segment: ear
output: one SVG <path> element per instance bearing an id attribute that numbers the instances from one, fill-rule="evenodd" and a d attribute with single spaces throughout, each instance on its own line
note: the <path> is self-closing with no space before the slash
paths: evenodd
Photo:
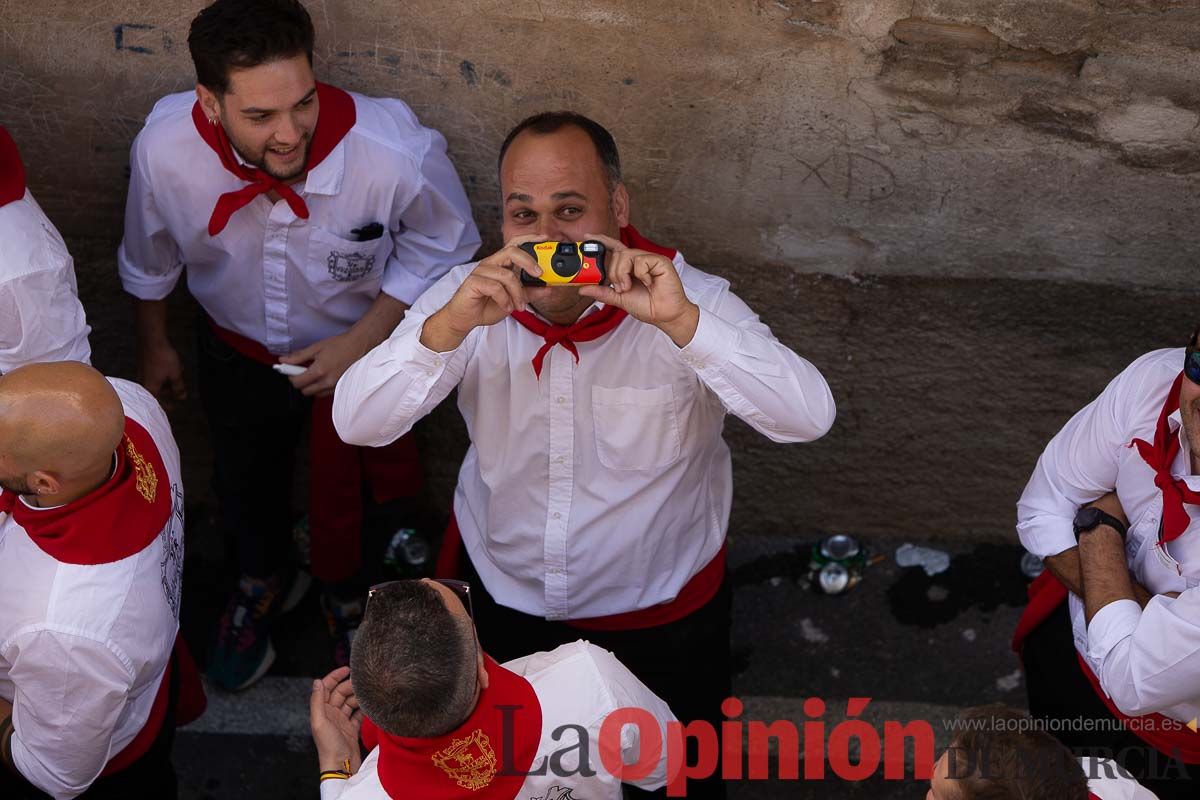
<path id="1" fill-rule="evenodd" d="M 478 649 L 477 662 L 479 690 L 487 689 L 489 684 L 489 676 L 486 668 L 486 664 L 482 649 Z"/>
<path id="2" fill-rule="evenodd" d="M 56 494 L 61 490 L 62 486 L 61 482 L 55 474 L 45 471 L 39 470 L 32 473 L 28 478 L 28 484 L 32 493 L 36 495 L 51 495 Z"/>
<path id="3" fill-rule="evenodd" d="M 623 182 L 619 182 L 613 189 L 611 199 L 612 210 L 617 222 L 619 228 L 624 228 L 629 225 L 630 211 L 629 195 Z"/>
<path id="4" fill-rule="evenodd" d="M 196 86 L 197 97 L 200 103 L 202 112 L 211 121 L 219 121 L 221 118 L 221 104 L 219 96 L 208 88 L 198 83 Z"/>

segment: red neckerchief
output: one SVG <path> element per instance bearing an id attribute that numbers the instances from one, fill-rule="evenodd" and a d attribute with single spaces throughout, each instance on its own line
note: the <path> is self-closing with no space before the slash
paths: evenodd
<path id="1" fill-rule="evenodd" d="M 192 110 L 193 122 L 200 136 L 219 157 L 223 168 L 250 184 L 238 190 L 224 194 L 218 199 L 208 225 L 209 234 L 214 237 L 223 230 L 232 215 L 260 195 L 273 191 L 283 198 L 298 217 L 306 219 L 310 216 L 305 202 L 288 184 L 277 180 L 261 170 L 240 163 L 221 125 L 208 122 L 198 100 Z M 356 119 L 356 108 L 353 98 L 343 90 L 318 82 L 316 86 L 319 105 L 319 117 L 312 139 L 305 170 L 312 170 L 326 158 L 354 126 Z"/>
<path id="2" fill-rule="evenodd" d="M 33 509 L 20 502 L 18 494 L 5 490 L 0 493 L 0 513 L 9 513 L 40 549 L 59 562 L 78 565 L 97 565 L 118 561 L 140 552 L 158 536 L 170 518 L 172 505 L 170 480 L 158 449 L 150 435 L 141 425 L 126 416 L 125 433 L 116 452 L 116 469 L 112 478 L 95 491 L 66 505 L 50 509 Z"/>
<path id="3" fill-rule="evenodd" d="M 1190 522 L 1184 503 L 1200 504 L 1200 493 L 1191 490 L 1183 480 L 1175 478 L 1171 472 L 1171 467 L 1181 447 L 1178 433 L 1172 433 L 1168 420 L 1169 416 L 1179 408 L 1179 396 L 1184 375 L 1182 371 L 1172 384 L 1158 419 L 1153 445 L 1141 439 L 1134 439 L 1129 446 L 1135 446 L 1143 459 L 1155 473 L 1154 483 L 1161 490 L 1163 503 L 1162 526 L 1159 544 L 1173 541 L 1185 532 Z"/>
<path id="4" fill-rule="evenodd" d="M 390 735 L 365 718 L 361 738 L 368 749 L 379 746 L 378 773 L 381 784 L 391 798 L 420 798 L 424 800 L 512 800 L 523 786 L 541 740 L 542 716 L 540 701 L 528 680 L 486 658 L 489 686 L 481 694 L 474 712 L 459 728 L 443 737 L 431 738 L 407 738 Z M 514 741 L 506 742 L 506 732 L 511 732 Z M 506 731 L 505 714 L 510 720 Z"/>
<path id="5" fill-rule="evenodd" d="M 16 143 L 4 127 L 0 125 L 0 207 L 22 199 L 26 191 L 25 172 Z"/>
<path id="6" fill-rule="evenodd" d="M 539 380 L 545 357 L 554 346 L 560 344 L 570 352 L 578 363 L 579 355 L 575 343 L 595 340 L 606 334 L 619 325 L 627 317 L 627 312 L 614 306 L 608 306 L 581 319 L 570 326 L 555 325 L 547 322 L 528 311 L 514 311 L 511 315 L 519 324 L 544 339 L 545 343 L 538 351 L 532 361 L 535 375 Z M 660 246 L 641 236 L 633 226 L 627 226 L 620 230 L 620 241 L 628 247 L 653 252 L 673 259 L 677 252 Z"/>

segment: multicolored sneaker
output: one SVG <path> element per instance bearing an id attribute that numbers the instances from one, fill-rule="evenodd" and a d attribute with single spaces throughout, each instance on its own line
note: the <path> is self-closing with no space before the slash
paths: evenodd
<path id="1" fill-rule="evenodd" d="M 363 604 L 361 599 L 341 600 L 327 590 L 322 595 L 322 604 L 330 634 L 334 641 L 334 659 L 336 667 L 349 666 L 352 643 L 363 616 Z"/>
<path id="2" fill-rule="evenodd" d="M 249 687 L 266 674 L 277 656 L 270 638 L 270 626 L 275 617 L 297 605 L 312 581 L 308 573 L 297 571 L 284 595 L 284 580 L 277 575 L 265 580 L 242 576 L 219 621 L 216 639 L 208 661 L 207 676 L 219 687 L 228 691 L 239 691 Z"/>

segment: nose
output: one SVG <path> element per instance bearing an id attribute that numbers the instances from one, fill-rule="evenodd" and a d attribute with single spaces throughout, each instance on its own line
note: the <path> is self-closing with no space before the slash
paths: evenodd
<path id="1" fill-rule="evenodd" d="M 280 122 L 274 133 L 274 138 L 277 143 L 285 147 L 293 146 L 298 143 L 301 137 L 301 130 L 294 119 L 291 114 L 282 114 L 279 116 Z"/>
<path id="2" fill-rule="evenodd" d="M 565 236 L 561 228 L 553 217 L 547 218 L 544 215 L 539 221 L 536 232 L 542 241 L 574 241 L 569 237 Z"/>

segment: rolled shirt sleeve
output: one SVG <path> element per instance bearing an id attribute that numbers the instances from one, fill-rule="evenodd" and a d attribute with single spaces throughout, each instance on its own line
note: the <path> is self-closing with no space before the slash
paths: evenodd
<path id="1" fill-rule="evenodd" d="M 1142 610 L 1134 600 L 1119 600 L 1108 604 L 1097 612 L 1088 626 L 1087 660 L 1105 692 L 1123 713 L 1132 716 L 1163 712 L 1179 704 L 1195 701 L 1197 690 L 1193 676 L 1200 674 L 1200 589 L 1190 589 L 1173 598 L 1157 594 Z"/>
<path id="2" fill-rule="evenodd" d="M 75 278 L 68 259 L 65 270 L 46 270 L 29 273 L 0 283 L 0 368 L 1 374 L 31 363 L 72 360 L 90 363 L 89 328 L 84 310 L 75 291 Z"/>
<path id="3" fill-rule="evenodd" d="M 140 300 L 160 300 L 168 296 L 174 288 L 183 270 L 183 264 L 177 244 L 169 232 L 156 204 L 155 194 L 150 182 L 150 171 L 146 162 L 148 155 L 143 144 L 143 136 L 139 135 L 133 144 L 130 161 L 131 175 L 126 206 L 124 236 L 118 250 L 118 271 L 124 290 Z"/>
<path id="4" fill-rule="evenodd" d="M 416 188 L 412 194 L 398 199 L 393 218 L 400 221 L 393 235 L 394 249 L 385 267 L 381 289 L 391 297 L 411 305 L 453 266 L 466 263 L 480 246 L 481 239 L 473 219 L 469 202 L 457 173 L 447 154 L 445 140 L 437 131 L 429 130 L 429 145 L 422 156 Z"/>
<path id="5" fill-rule="evenodd" d="M 13 656 L 10 677 L 14 684 L 12 755 L 18 771 L 35 786 L 57 800 L 70 800 L 87 790 L 113 755 L 113 735 L 134 681 L 134 674 L 124 655 L 100 641 L 62 631 L 43 629 L 24 634 L 8 647 Z"/>
<path id="6" fill-rule="evenodd" d="M 1136 374 L 1140 372 L 1136 362 L 1111 381 L 1098 397 L 1073 416 L 1045 448 L 1019 501 L 1017 531 L 1023 546 L 1030 552 L 1040 557 L 1052 556 L 1076 546 L 1073 525 L 1074 515 L 1080 507 L 1113 490 L 1116 484 L 1121 448 L 1129 443 L 1129 394 L 1131 386 L 1139 383 Z"/>

